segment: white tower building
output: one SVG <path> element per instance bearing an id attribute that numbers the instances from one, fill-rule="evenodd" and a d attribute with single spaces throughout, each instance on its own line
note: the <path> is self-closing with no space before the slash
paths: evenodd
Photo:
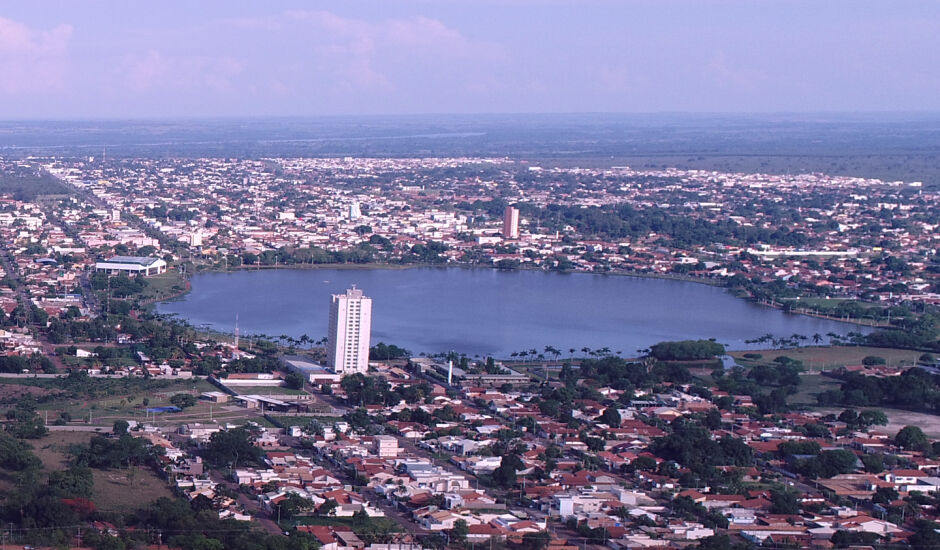
<path id="1" fill-rule="evenodd" d="M 372 300 L 364 295 L 362 291 L 354 287 L 343 294 L 334 294 L 331 298 L 327 348 L 327 364 L 334 372 L 341 374 L 366 373 L 368 364 L 371 330 L 371 318 Z"/>
<path id="2" fill-rule="evenodd" d="M 511 206 L 507 206 L 504 212 L 502 235 L 507 239 L 519 239 L 519 210 Z"/>

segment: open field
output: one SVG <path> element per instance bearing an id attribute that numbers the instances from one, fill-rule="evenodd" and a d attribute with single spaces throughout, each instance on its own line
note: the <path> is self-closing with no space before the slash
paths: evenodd
<path id="1" fill-rule="evenodd" d="M 93 470 L 94 486 L 92 499 L 100 511 L 127 511 L 144 506 L 148 503 L 161 497 L 172 497 L 172 493 L 166 482 L 146 467 L 123 470 Z M 33 442 L 34 452 L 42 461 L 45 472 L 64 469 L 67 465 L 67 450 L 71 444 L 86 444 L 94 434 L 87 432 L 63 432 L 54 432 Z"/>
<path id="2" fill-rule="evenodd" d="M 79 397 L 67 399 L 58 399 L 42 403 L 38 406 L 40 413 L 48 409 L 50 422 L 61 413 L 66 412 L 74 419 L 88 418 L 90 413 L 93 419 L 100 417 L 118 417 L 142 420 L 146 415 L 145 408 L 171 405 L 170 398 L 177 393 L 188 393 L 197 395 L 202 392 L 214 389 L 212 385 L 201 379 L 195 380 L 179 381 L 165 387 L 150 391 L 131 391 L 118 394 L 111 394 L 95 398 L 87 398 Z M 147 405 L 142 404 L 144 398 L 148 399 Z"/>
<path id="3" fill-rule="evenodd" d="M 163 274 L 146 277 L 147 287 L 141 292 L 140 297 L 141 302 L 146 302 L 164 300 L 181 293 L 186 290 L 186 282 L 176 269 L 172 269 Z"/>
<path id="4" fill-rule="evenodd" d="M 818 371 L 850 365 L 860 365 L 865 356 L 878 356 L 884 358 L 890 366 L 914 365 L 922 352 L 907 350 L 861 346 L 812 346 L 789 349 L 735 351 L 729 353 L 743 366 L 753 366 L 759 364 L 771 364 L 776 357 L 785 356 L 802 361 L 808 371 Z M 755 360 L 744 359 L 744 353 L 753 353 L 760 354 L 762 358 Z"/>
<path id="5" fill-rule="evenodd" d="M 805 374 L 800 377 L 801 383 L 796 394 L 793 395 L 788 398 L 789 405 L 796 407 L 805 406 L 815 407 L 818 403 L 816 397 L 818 394 L 831 389 L 840 389 L 841 383 L 839 380 L 822 375 L 813 373 L 814 374 Z"/>
<path id="6" fill-rule="evenodd" d="M 885 426 L 874 426 L 871 430 L 885 432 L 892 436 L 906 426 L 912 425 L 920 427 L 927 436 L 931 438 L 940 438 L 940 416 L 927 413 L 914 412 L 900 409 L 869 407 L 860 407 L 855 410 L 877 409 L 883 411 L 887 416 L 890 422 Z M 845 409 L 836 407 L 820 407 L 815 410 L 827 414 L 838 414 Z"/>

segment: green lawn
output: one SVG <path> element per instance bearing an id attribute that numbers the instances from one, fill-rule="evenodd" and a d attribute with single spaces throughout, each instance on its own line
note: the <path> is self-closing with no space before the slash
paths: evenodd
<path id="1" fill-rule="evenodd" d="M 163 274 L 152 276 L 146 278 L 147 286 L 140 294 L 139 296 L 142 301 L 156 300 L 165 299 L 181 292 L 186 289 L 186 282 L 176 270 L 170 270 Z"/>
<path id="2" fill-rule="evenodd" d="M 865 302 L 844 298 L 829 299 L 825 298 L 802 298 L 796 302 L 800 307 L 817 308 L 832 308 L 837 307 L 841 304 L 847 302 L 855 302 L 860 306 L 867 309 L 876 308 L 880 309 L 884 306 L 875 303 Z"/>
<path id="3" fill-rule="evenodd" d="M 805 406 L 815 406 L 818 404 L 816 397 L 818 394 L 831 389 L 840 389 L 841 383 L 839 380 L 819 374 L 805 374 L 800 377 L 801 383 L 797 393 L 788 398 L 788 403 L 792 406 L 796 407 Z"/>

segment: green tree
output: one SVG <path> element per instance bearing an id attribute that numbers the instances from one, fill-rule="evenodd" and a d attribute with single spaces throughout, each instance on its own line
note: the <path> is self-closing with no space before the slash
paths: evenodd
<path id="1" fill-rule="evenodd" d="M 305 383 L 305 379 L 302 373 L 296 372 L 291 372 L 285 376 L 285 383 L 287 387 L 293 389 L 298 390 L 303 389 Z"/>
<path id="2" fill-rule="evenodd" d="M 91 468 L 79 466 L 71 466 L 65 470 L 54 471 L 49 475 L 48 486 L 53 489 L 65 498 L 91 498 L 94 482 Z"/>
<path id="3" fill-rule="evenodd" d="M 608 406 L 598 418 L 598 422 L 605 424 L 613 428 L 619 428 L 621 424 L 621 417 L 616 407 L 614 406 Z"/>
<path id="4" fill-rule="evenodd" d="M 448 531 L 450 541 L 457 544 L 461 544 L 466 541 L 467 535 L 469 534 L 469 530 L 467 522 L 461 518 L 454 522 L 454 527 Z"/>
<path id="5" fill-rule="evenodd" d="M 551 535 L 546 531 L 540 531 L 533 533 L 524 533 L 520 546 L 521 550 L 543 550 L 548 547 L 551 541 Z"/>
<path id="6" fill-rule="evenodd" d="M 338 505 L 337 501 L 331 499 L 327 499 L 316 509 L 316 515 L 325 517 L 332 516 L 335 512 Z"/>
<path id="7" fill-rule="evenodd" d="M 883 455 L 879 454 L 866 454 L 861 457 L 861 460 L 864 466 L 865 472 L 877 474 L 884 471 L 884 462 Z"/>
<path id="8" fill-rule="evenodd" d="M 878 487 L 872 497 L 872 502 L 879 504 L 888 504 L 898 499 L 900 494 L 892 487 Z"/>
<path id="9" fill-rule="evenodd" d="M 310 500 L 305 498 L 296 493 L 291 491 L 286 494 L 284 499 L 278 504 L 281 517 L 287 519 L 294 517 L 313 508 L 315 504 Z"/>
<path id="10" fill-rule="evenodd" d="M 20 398 L 13 411 L 8 411 L 7 417 L 14 421 L 7 425 L 7 430 L 16 437 L 22 439 L 34 439 L 42 437 L 48 432 L 43 420 L 36 412 L 36 402 L 32 397 Z"/>
<path id="11" fill-rule="evenodd" d="M 940 546 L 940 533 L 938 533 L 939 525 L 931 521 L 923 520 L 919 520 L 915 523 L 916 527 L 915 533 L 908 538 L 908 542 L 912 549 L 917 550 L 934 550 Z"/>
<path id="12" fill-rule="evenodd" d="M 235 468 L 240 465 L 261 464 L 262 450 L 253 445 L 251 433 L 244 427 L 240 427 L 218 432 L 212 434 L 204 452 L 206 460 L 211 464 L 217 466 L 228 466 Z"/>
<path id="13" fill-rule="evenodd" d="M 196 405 L 197 402 L 195 397 L 189 394 L 185 393 L 177 393 L 170 398 L 170 403 L 181 409 L 185 409 Z"/>
<path id="14" fill-rule="evenodd" d="M 775 514 L 798 514 L 800 509 L 796 494 L 785 489 L 773 489 L 771 492 L 771 512 Z"/>
<path id="15" fill-rule="evenodd" d="M 926 448 L 928 444 L 928 439 L 922 430 L 916 426 L 906 426 L 899 431 L 895 437 L 895 444 L 905 450 L 920 450 Z"/>
<path id="16" fill-rule="evenodd" d="M 500 466 L 495 469 L 492 475 L 493 482 L 500 487 L 510 487 L 515 484 L 517 476 L 517 470 L 521 469 L 525 466 L 517 454 L 511 453 L 502 457 Z"/>

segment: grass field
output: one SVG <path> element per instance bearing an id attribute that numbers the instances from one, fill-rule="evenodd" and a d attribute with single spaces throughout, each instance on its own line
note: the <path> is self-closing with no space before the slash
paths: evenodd
<path id="1" fill-rule="evenodd" d="M 47 417 L 49 423 L 53 423 L 62 413 L 66 413 L 75 421 L 92 418 L 93 423 L 110 427 L 115 419 L 139 420 L 143 421 L 147 418 L 146 407 L 171 406 L 170 399 L 175 393 L 199 393 L 216 389 L 213 385 L 201 379 L 175 381 L 164 387 L 152 390 L 131 391 L 111 394 L 96 398 L 60 398 L 40 403 L 38 407 L 39 414 Z M 187 410 L 193 412 L 204 410 L 207 416 L 209 409 L 208 405 L 200 402 L 198 406 Z M 145 408 L 143 398 L 149 399 Z M 165 415 L 157 414 L 158 419 Z"/>
<path id="2" fill-rule="evenodd" d="M 125 470 L 93 470 L 94 486 L 92 499 L 100 511 L 127 511 L 139 508 L 161 497 L 172 497 L 172 493 L 166 482 L 147 467 Z M 64 469 L 68 464 L 67 450 L 71 444 L 86 444 L 94 434 L 86 432 L 55 431 L 40 439 L 33 442 L 34 452 L 42 461 L 44 470 L 48 472 Z"/>
<path id="3" fill-rule="evenodd" d="M 878 356 L 884 358 L 890 366 L 914 365 L 921 353 L 916 351 L 862 346 L 812 346 L 791 349 L 773 350 L 735 351 L 729 353 L 743 366 L 752 366 L 760 364 L 771 364 L 776 357 L 785 356 L 802 361 L 808 371 L 818 371 L 850 365 L 860 365 L 866 356 Z M 744 358 L 745 353 L 754 353 L 762 355 L 760 359 L 752 360 Z"/>
<path id="4" fill-rule="evenodd" d="M 179 272 L 174 269 L 163 274 L 152 276 L 146 278 L 147 286 L 140 294 L 141 301 L 146 302 L 154 300 L 163 300 L 180 293 L 186 289 L 186 281 L 181 277 Z"/>
<path id="5" fill-rule="evenodd" d="M 819 374 L 805 374 L 800 377 L 801 382 L 798 393 L 791 396 L 787 399 L 790 405 L 798 408 L 804 406 L 815 407 L 818 403 L 816 397 L 818 394 L 830 389 L 839 389 L 841 385 L 841 381 Z"/>
<path id="6" fill-rule="evenodd" d="M 854 300 L 846 298 L 838 298 L 834 299 L 830 298 L 814 298 L 800 298 L 798 303 L 800 307 L 817 308 L 831 308 L 836 307 L 843 303 L 850 302 L 856 302 L 860 306 L 867 309 L 874 308 L 882 308 L 882 305 L 873 303 Z"/>

